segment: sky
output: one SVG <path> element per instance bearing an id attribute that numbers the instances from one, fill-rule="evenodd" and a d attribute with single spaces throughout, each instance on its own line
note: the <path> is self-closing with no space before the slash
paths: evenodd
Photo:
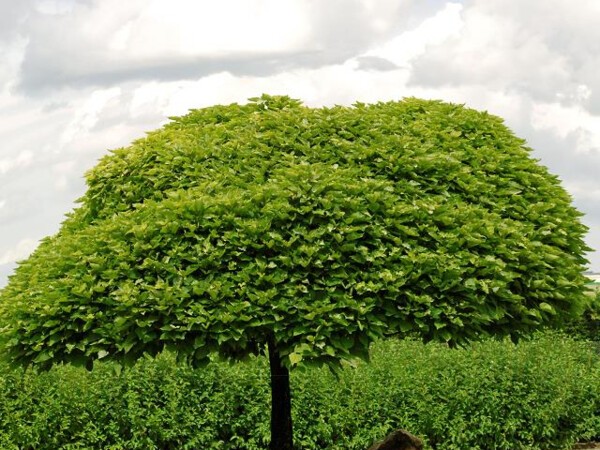
<path id="1" fill-rule="evenodd" d="M 600 0 L 306 0 L 0 0 L 0 288 L 19 261 L 27 257 L 42 237 L 56 233 L 62 220 L 85 190 L 84 174 L 109 150 L 122 147 L 193 108 L 244 101 L 263 93 L 289 95 L 311 106 L 399 100 L 410 96 L 451 101 L 501 116 L 514 133 L 527 140 L 535 158 L 559 176 L 590 229 L 588 238 L 590 269 L 600 272 L 600 43 Z"/>

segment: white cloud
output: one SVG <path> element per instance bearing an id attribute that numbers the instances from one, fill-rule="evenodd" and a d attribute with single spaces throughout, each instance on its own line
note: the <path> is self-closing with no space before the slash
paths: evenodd
<path id="1" fill-rule="evenodd" d="M 191 2 L 187 0 L 151 0 L 138 17 L 120 29 L 115 41 L 112 42 L 113 48 L 122 48 L 134 57 L 155 57 L 162 54 L 171 56 L 175 54 L 219 56 L 246 52 L 255 53 L 267 53 L 299 50 L 306 47 L 311 29 L 309 18 L 309 9 L 306 2 L 299 0 L 291 0 L 283 2 L 279 0 L 259 0 L 255 1 L 221 0 L 217 2 Z"/>
<path id="2" fill-rule="evenodd" d="M 72 172 L 76 165 L 76 161 L 72 160 L 68 160 L 55 163 L 52 168 L 55 178 L 54 187 L 59 191 L 65 191 L 69 186 L 69 182 L 72 178 Z"/>
<path id="3" fill-rule="evenodd" d="M 113 88 L 98 90 L 94 91 L 76 111 L 72 120 L 63 133 L 61 139 L 61 145 L 65 145 L 72 141 L 79 135 L 84 135 L 90 131 L 90 129 L 96 125 L 104 108 L 108 105 L 110 101 L 117 99 L 121 95 L 122 91 L 120 87 L 113 87 Z"/>
<path id="4" fill-rule="evenodd" d="M 252 76 L 238 77 L 226 72 L 216 74 L 193 81 L 167 82 L 161 83 L 155 82 L 143 85 L 134 91 L 130 109 L 132 116 L 141 115 L 146 108 L 154 108 L 160 110 L 163 117 L 182 115 L 192 108 L 198 108 L 216 104 L 225 104 L 233 102 L 244 103 L 251 97 L 266 93 L 274 95 L 283 94 L 301 99 L 305 104 L 312 106 L 339 104 L 351 104 L 356 101 L 371 102 L 396 99 L 411 95 L 411 91 L 405 87 L 407 72 L 400 70 L 381 72 L 370 72 L 359 70 L 357 60 L 351 59 L 342 64 L 331 65 L 315 69 L 300 69 L 267 76 Z"/>
<path id="5" fill-rule="evenodd" d="M 596 183 L 591 183 L 589 180 L 579 181 L 572 180 L 565 184 L 569 192 L 572 194 L 582 198 L 590 198 L 595 200 L 600 201 L 600 186 Z"/>
<path id="6" fill-rule="evenodd" d="M 0 159 L 0 174 L 5 174 L 12 170 L 19 168 L 19 169 L 24 168 L 28 166 L 32 163 L 33 159 L 33 154 L 30 150 L 26 150 L 21 152 L 15 157 L 9 157 Z"/>
<path id="7" fill-rule="evenodd" d="M 2 58 L 0 60 L 0 95 L 7 96 L 10 89 L 12 89 L 19 72 L 20 67 L 24 58 L 26 48 L 28 40 L 23 37 L 18 36 L 8 41 L 4 42 L 0 42 L 0 54 L 2 54 Z"/>
<path id="8" fill-rule="evenodd" d="M 22 66 L 21 88 L 27 92 L 50 87 L 79 84 L 94 85 L 110 85 L 116 80 L 143 78 L 177 78 L 183 73 L 199 75 L 216 71 L 214 67 L 220 65 L 241 68 L 252 65 L 252 58 L 261 55 L 276 58 L 300 51 L 317 50 L 318 46 L 309 40 L 312 30 L 312 3 L 299 0 L 280 1 L 276 0 L 222 0 L 218 2 L 198 2 L 190 0 L 104 0 L 90 5 L 46 0 L 43 14 L 33 14 L 28 23 L 30 31 L 27 52 Z M 257 60 L 255 70 L 265 69 L 274 61 L 266 61 L 263 68 Z M 50 15 L 55 8 L 59 12 Z M 65 38 L 65 29 L 70 34 Z"/>
<path id="9" fill-rule="evenodd" d="M 394 63 L 399 66 L 404 66 L 410 63 L 411 60 L 424 53 L 429 45 L 439 44 L 452 37 L 456 37 L 464 25 L 460 15 L 464 5 L 458 3 L 447 3 L 445 7 L 438 12 L 433 16 L 425 20 L 414 29 L 407 31 L 392 39 L 372 49 L 365 54 L 367 56 L 376 56 L 384 58 Z"/>
<path id="10" fill-rule="evenodd" d="M 531 120 L 532 126 L 537 129 L 544 129 L 551 130 L 562 139 L 573 133 L 577 133 L 577 146 L 574 151 L 581 152 L 600 151 L 600 116 L 596 116 L 591 114 L 579 105 L 566 106 L 556 102 L 554 103 L 538 103 L 533 106 Z"/>
<path id="11" fill-rule="evenodd" d="M 35 239 L 25 238 L 18 242 L 16 246 L 6 251 L 2 254 L 0 254 L 0 265 L 2 265 L 14 262 L 19 261 L 29 256 L 33 250 L 37 247 L 38 243 Z"/>
<path id="12" fill-rule="evenodd" d="M 393 34 L 401 33 L 407 25 L 416 27 L 421 19 L 444 4 L 426 5 L 415 0 L 331 0 L 324 2 L 313 0 L 225 0 L 217 2 L 198 2 L 191 0 L 104 0 L 100 2 L 75 2 L 67 13 L 58 7 L 59 14 L 32 14 L 27 24 L 29 44 L 21 69 L 20 90 L 34 95 L 64 86 L 107 86 L 119 82 L 134 80 L 191 80 L 222 71 L 246 75 L 269 74 L 296 69 L 338 64 L 365 51 Z M 65 39 L 65 30 L 69 31 L 69 39 Z"/>
<path id="13" fill-rule="evenodd" d="M 38 0 L 35 5 L 35 9 L 39 12 L 43 14 L 54 15 L 61 15 L 66 14 L 70 12 L 74 9 L 76 0 Z"/>
<path id="14" fill-rule="evenodd" d="M 532 1 L 524 2 L 517 0 L 474 0 L 465 4 L 462 16 L 464 26 L 459 36 L 450 39 L 431 49 L 417 61 L 411 82 L 417 85 L 439 86 L 448 85 L 478 85 L 497 90 L 513 90 L 537 100 L 551 101 L 562 95 L 561 101 L 582 101 L 587 98 L 588 107 L 592 108 L 596 102 L 600 105 L 600 80 L 596 75 L 600 57 L 597 44 L 600 40 L 600 27 L 596 26 L 600 18 L 600 3 L 595 0 L 584 0 L 577 2 L 577 6 L 564 0 Z M 577 95 L 581 86 L 585 86 L 591 91 L 586 95 Z"/>
<path id="15" fill-rule="evenodd" d="M 115 32 L 113 36 L 108 42 L 108 46 L 109 50 L 117 52 L 123 52 L 127 50 L 131 36 L 134 21 L 129 21 L 122 26 Z"/>
<path id="16" fill-rule="evenodd" d="M 145 83 L 134 89 L 131 102 L 129 108 L 129 114 L 133 117 L 143 117 L 149 111 L 154 111 L 165 117 L 169 108 L 169 103 L 177 91 L 185 88 L 188 83 L 179 81 L 175 82 L 154 82 Z"/>

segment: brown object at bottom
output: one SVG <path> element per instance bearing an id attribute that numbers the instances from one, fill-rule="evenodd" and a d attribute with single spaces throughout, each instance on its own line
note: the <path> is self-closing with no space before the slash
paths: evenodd
<path id="1" fill-rule="evenodd" d="M 423 446 L 423 442 L 419 438 L 404 430 L 399 429 L 394 431 L 385 438 L 384 440 L 374 444 L 367 450 L 422 450 Z"/>

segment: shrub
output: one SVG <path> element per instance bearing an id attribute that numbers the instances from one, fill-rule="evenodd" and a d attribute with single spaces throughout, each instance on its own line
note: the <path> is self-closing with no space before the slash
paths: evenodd
<path id="1" fill-rule="evenodd" d="M 360 363 L 355 369 L 347 367 L 334 377 L 327 369 L 303 369 L 291 374 L 295 385 L 293 406 L 297 448 L 309 450 L 334 449 L 363 450 L 396 427 L 404 427 L 421 436 L 430 448 L 449 450 L 493 449 L 498 450 L 566 448 L 576 440 L 600 438 L 600 361 L 590 344 L 557 334 L 545 334 L 516 345 L 508 342 L 488 341 L 452 351 L 444 345 L 392 340 L 381 342 L 371 348 L 371 363 Z M 145 359 L 117 376 L 113 364 L 101 364 L 91 372 L 67 366 L 59 366 L 45 373 L 10 369 L 2 365 L 0 372 L 0 449 L 68 449 L 265 449 L 269 440 L 269 402 L 268 367 L 263 357 L 235 366 L 215 362 L 197 371 L 176 363 L 172 355 L 164 354 L 154 359 Z"/>
<path id="2" fill-rule="evenodd" d="M 585 340 L 595 341 L 598 348 L 600 351 L 600 289 L 594 289 L 590 294 L 590 300 L 582 314 L 578 318 L 570 320 L 565 327 L 565 331 L 572 336 Z"/>

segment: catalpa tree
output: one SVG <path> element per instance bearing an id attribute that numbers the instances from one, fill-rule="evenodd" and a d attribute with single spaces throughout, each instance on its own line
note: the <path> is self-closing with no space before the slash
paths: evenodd
<path id="1" fill-rule="evenodd" d="M 128 364 L 168 349 L 193 366 L 202 366 L 214 353 L 233 360 L 256 354 L 269 354 L 272 378 L 271 449 L 292 449 L 289 369 L 304 363 L 323 363 L 336 368 L 342 361 L 367 356 L 370 342 L 385 336 L 408 334 L 456 345 L 487 335 L 518 336 L 577 314 L 584 302 L 584 227 L 558 179 L 530 157 L 528 148 L 504 126 L 501 119 L 454 104 L 413 99 L 396 102 L 313 109 L 287 97 L 262 96 L 244 105 L 217 106 L 193 111 L 130 145 L 103 158 L 87 175 L 88 190 L 55 236 L 43 240 L 37 250 L 19 266 L 0 297 L 0 336 L 4 355 L 14 363 L 45 368 L 64 362 L 90 366 L 95 360 L 113 360 Z"/>

